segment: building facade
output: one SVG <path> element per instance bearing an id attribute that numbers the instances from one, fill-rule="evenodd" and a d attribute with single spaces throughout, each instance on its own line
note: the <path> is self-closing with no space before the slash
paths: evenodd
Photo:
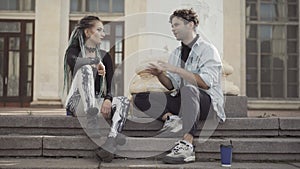
<path id="1" fill-rule="evenodd" d="M 168 19 L 172 11 L 179 8 L 193 8 L 198 12 L 200 20 L 199 33 L 217 47 L 222 57 L 232 69 L 231 74 L 225 78 L 239 88 L 239 95 L 248 96 L 248 108 L 253 109 L 300 109 L 300 72 L 299 17 L 300 5 L 298 0 L 163 0 L 29 0 L 0 0 L 0 107 L 21 107 L 45 105 L 62 105 L 64 101 L 63 82 L 63 58 L 68 42 L 69 35 L 77 21 L 84 16 L 89 14 L 98 15 L 104 21 L 106 36 L 101 46 L 111 54 L 115 66 L 114 87 L 115 95 L 129 95 L 129 85 L 134 77 L 137 66 L 149 60 L 166 59 L 171 51 L 179 44 L 173 37 Z"/>

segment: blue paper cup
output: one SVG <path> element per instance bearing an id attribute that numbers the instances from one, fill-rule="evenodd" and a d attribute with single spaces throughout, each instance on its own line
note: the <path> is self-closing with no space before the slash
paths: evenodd
<path id="1" fill-rule="evenodd" d="M 224 167 L 231 167 L 232 159 L 232 150 L 233 146 L 231 145 L 220 145 L 221 159 L 221 165 Z"/>

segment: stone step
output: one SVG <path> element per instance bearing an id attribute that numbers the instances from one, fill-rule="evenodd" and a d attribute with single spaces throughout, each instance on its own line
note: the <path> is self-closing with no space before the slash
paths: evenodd
<path id="1" fill-rule="evenodd" d="M 3 169 L 59 169 L 179 169 L 224 169 L 221 166 L 219 161 L 209 162 L 197 162 L 186 164 L 178 165 L 164 164 L 158 160 L 142 160 L 116 159 L 111 163 L 99 163 L 96 159 L 80 158 L 61 158 L 57 159 L 51 158 L 0 158 L 0 168 Z M 268 162 L 263 162 L 259 163 L 255 162 L 239 162 L 233 161 L 231 169 L 296 169 L 300 167 L 300 162 L 278 162 L 274 163 Z"/>
<path id="2" fill-rule="evenodd" d="M 227 117 L 247 117 L 247 100 L 248 102 L 247 96 L 225 96 L 224 99 L 224 110 Z M 138 117 L 148 117 L 148 116 L 136 109 L 133 109 L 133 106 L 132 109 L 135 110 L 131 112 L 132 114 Z M 134 95 L 133 97 L 135 97 Z"/>
<path id="3" fill-rule="evenodd" d="M 17 157 L 21 156 L 26 157 L 94 157 L 94 149 L 103 144 L 106 138 L 95 139 L 91 139 L 86 136 L 81 135 L 77 136 L 48 136 L 12 135 L 0 135 L 0 156 L 4 157 L 8 157 L 12 156 Z M 198 160 L 220 159 L 220 144 L 227 144 L 231 141 L 234 148 L 233 151 L 233 159 L 238 160 L 300 160 L 300 138 L 233 138 L 228 137 L 224 138 L 209 138 L 208 140 L 195 138 L 194 143 L 196 146 L 195 152 Z M 125 145 L 119 147 L 118 157 L 137 158 L 148 158 L 156 157 L 158 158 L 172 147 L 177 139 L 165 138 L 155 138 L 151 137 L 147 138 L 128 137 Z"/>
<path id="4" fill-rule="evenodd" d="M 280 136 L 300 136 L 300 117 L 294 117 L 290 118 L 286 117 L 273 117 L 271 118 L 228 118 L 225 123 L 219 125 L 215 131 L 208 128 L 203 131 L 214 131 L 213 136 L 224 137 L 252 137 L 271 136 L 275 137 Z M 86 135 L 76 117 L 60 116 L 41 116 L 33 115 L 35 116 L 25 115 L 0 115 L 0 135 L 13 134 L 45 135 Z M 129 117 L 124 128 L 124 134 L 130 136 L 155 136 L 157 131 L 162 127 L 163 123 L 159 121 L 148 118 L 143 118 Z M 199 126 L 199 132 L 195 135 L 199 135 L 201 128 L 203 128 L 203 121 Z M 108 129 L 108 125 L 104 126 L 100 125 L 104 131 Z M 100 124 L 107 124 L 104 120 Z"/>
<path id="5" fill-rule="evenodd" d="M 53 158 L 0 158 L 0 168 L 3 169 L 100 169 L 98 160 L 90 158 L 61 158 L 57 159 Z"/>
<path id="6" fill-rule="evenodd" d="M 219 161 L 211 162 L 197 162 L 180 165 L 164 164 L 160 161 L 156 160 L 131 160 L 117 159 L 110 163 L 101 163 L 100 166 L 101 169 L 180 169 L 223 169 L 225 168 L 221 166 Z M 229 168 L 236 169 L 295 169 L 299 168 L 300 164 L 300 163 L 271 163 L 263 162 L 265 163 L 245 162 L 237 162 L 233 161 L 232 166 Z"/>

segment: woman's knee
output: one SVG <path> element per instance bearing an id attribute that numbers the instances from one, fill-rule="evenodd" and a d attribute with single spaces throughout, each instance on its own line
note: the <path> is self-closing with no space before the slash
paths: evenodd
<path id="1" fill-rule="evenodd" d="M 93 69 L 91 65 L 85 65 L 80 68 L 80 69 L 83 74 L 92 75 L 93 75 Z"/>

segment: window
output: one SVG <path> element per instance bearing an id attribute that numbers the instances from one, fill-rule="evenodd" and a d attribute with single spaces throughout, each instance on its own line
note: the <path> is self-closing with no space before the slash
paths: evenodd
<path id="1" fill-rule="evenodd" d="M 35 0 L 0 0 L 0 10 L 3 11 L 34 11 L 35 9 Z"/>
<path id="2" fill-rule="evenodd" d="M 299 72 L 300 68 L 299 51 L 299 0 L 246 0 L 246 90 L 248 98 L 277 100 L 290 99 L 299 99 L 300 95 L 299 86 L 300 77 Z"/>
<path id="3" fill-rule="evenodd" d="M 0 86 L 0 107 L 5 106 L 28 106 L 32 100 L 33 92 L 33 71 L 34 63 L 33 65 L 34 55 L 34 20 L 5 20 L 0 20 Z"/>
<path id="4" fill-rule="evenodd" d="M 102 13 L 112 13 L 123 14 L 124 12 L 124 0 L 71 0 L 71 2 L 70 9 L 71 13 L 93 12 Z"/>

